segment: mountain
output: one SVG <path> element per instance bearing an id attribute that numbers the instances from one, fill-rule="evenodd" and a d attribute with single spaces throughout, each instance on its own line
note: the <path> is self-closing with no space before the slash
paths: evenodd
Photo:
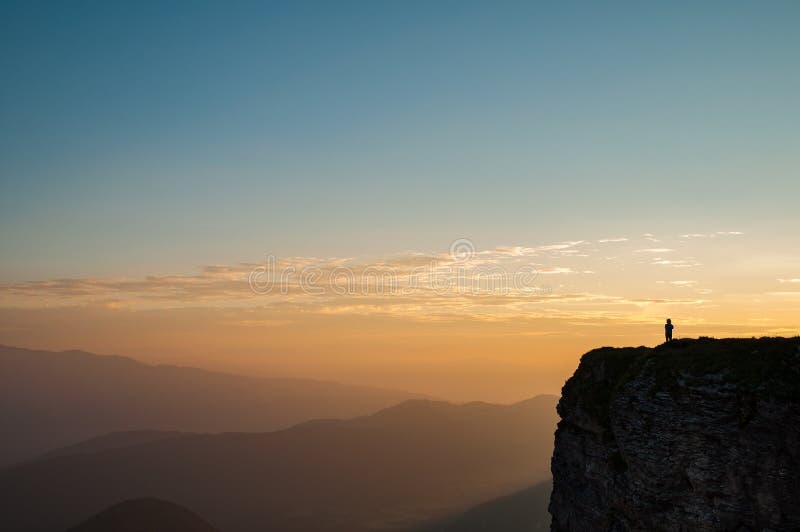
<path id="1" fill-rule="evenodd" d="M 187 432 L 175 431 L 140 430 L 142 431 L 127 431 L 113 432 L 108 434 L 102 435 L 64 447 L 56 449 L 42 455 L 42 458 L 48 458 L 68 455 L 93 453 L 111 449 L 115 449 L 128 446 L 141 444 L 165 439 L 196 434 Z"/>
<path id="2" fill-rule="evenodd" d="M 509 495 L 498 498 L 479 505 L 457 516 L 447 519 L 434 525 L 421 528 L 417 532 L 549 532 L 551 519 L 547 509 L 553 483 L 547 481 Z"/>
<path id="3" fill-rule="evenodd" d="M 554 488 L 550 504 L 554 532 L 578 531 L 691 531 L 800 530 L 800 337 L 790 338 L 676 340 L 654 348 L 597 349 L 584 355 L 575 374 L 566 383 L 557 409 L 560 415 L 552 464 Z"/>
<path id="4" fill-rule="evenodd" d="M 405 392 L 300 379 L 256 378 L 220 373 L 185 367 L 147 365 L 125 357 L 96 355 L 79 351 L 51 352 L 0 346 L 0 426 L 3 436 L 0 440 L 0 467 L 37 456 L 47 451 L 99 435 L 117 431 L 156 430 L 203 432 L 245 431 L 260 432 L 281 429 L 313 418 L 348 418 L 372 413 L 388 406 L 421 396 Z"/>
<path id="5" fill-rule="evenodd" d="M 142 498 L 122 502 L 114 505 L 93 516 L 79 525 L 69 529 L 67 532 L 220 532 L 192 511 L 173 503 L 153 498 Z"/>
<path id="6" fill-rule="evenodd" d="M 281 431 L 265 433 L 184 434 L 130 445 L 126 438 L 102 441 L 97 452 L 74 452 L 19 465 L 0 472 L 0 497 L 6 509 L 0 514 L 0 529 L 21 532 L 56 532 L 118 501 L 148 496 L 173 501 L 200 512 L 224 532 L 275 530 L 283 532 L 357 532 L 369 530 L 412 529 L 427 521 L 460 512 L 479 503 L 548 479 L 557 397 L 541 396 L 511 406 L 474 403 L 461 405 L 419 400 L 409 401 L 368 416 L 342 421 L 332 420 L 312 421 Z M 113 441 L 123 441 L 122 447 L 113 447 Z"/>

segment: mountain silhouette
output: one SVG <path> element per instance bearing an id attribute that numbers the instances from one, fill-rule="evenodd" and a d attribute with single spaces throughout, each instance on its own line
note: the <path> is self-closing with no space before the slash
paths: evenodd
<path id="1" fill-rule="evenodd" d="M 45 452 L 99 435 L 117 431 L 158 430 L 200 432 L 244 431 L 261 432 L 285 428 L 306 420 L 318 418 L 346 418 L 373 413 L 392 404 L 423 396 L 407 392 L 300 379 L 258 378 L 227 374 L 186 367 L 147 365 L 126 357 L 97 355 L 79 351 L 51 352 L 0 346 L 0 425 L 4 431 L 0 443 L 0 467 L 38 456 Z"/>
<path id="2" fill-rule="evenodd" d="M 368 416 L 343 421 L 331 420 L 312 421 L 284 430 L 267 433 L 183 434 L 131 444 L 127 438 L 107 437 L 96 452 L 73 452 L 18 465 L 0 472 L 0 496 L 6 508 L 0 517 L 0 529 L 22 532 L 58 532 L 117 501 L 148 496 L 173 501 L 197 510 L 225 532 L 254 532 L 262 530 L 344 532 L 418 527 L 424 522 L 460 512 L 479 503 L 548 479 L 555 419 L 556 396 L 541 396 L 512 405 L 473 403 L 461 405 L 421 400 L 409 401 Z"/>
<path id="3" fill-rule="evenodd" d="M 456 516 L 443 520 L 437 524 L 420 528 L 417 532 L 549 532 L 551 519 L 548 509 L 548 504 L 552 487 L 552 481 L 547 481 L 517 492 L 486 502 Z"/>
<path id="4" fill-rule="evenodd" d="M 41 456 L 41 458 L 50 458 L 60 456 L 79 454 L 86 454 L 135 445 L 176 437 L 195 434 L 187 432 L 172 431 L 142 430 L 140 431 L 126 431 L 114 432 L 96 437 L 71 445 L 53 450 Z"/>
<path id="5" fill-rule="evenodd" d="M 167 501 L 151 498 L 143 498 L 120 502 L 98 513 L 79 525 L 69 529 L 67 532 L 220 532 L 201 517 L 184 507 Z"/>

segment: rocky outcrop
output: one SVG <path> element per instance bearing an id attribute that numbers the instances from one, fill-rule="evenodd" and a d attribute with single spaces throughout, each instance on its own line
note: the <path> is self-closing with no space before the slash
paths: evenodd
<path id="1" fill-rule="evenodd" d="M 655 348 L 600 348 L 584 355 L 576 372 L 566 383 L 557 410 L 561 417 L 556 434 L 552 468 L 554 486 L 550 504 L 553 531 L 766 531 L 800 530 L 800 338 L 678 340 Z"/>

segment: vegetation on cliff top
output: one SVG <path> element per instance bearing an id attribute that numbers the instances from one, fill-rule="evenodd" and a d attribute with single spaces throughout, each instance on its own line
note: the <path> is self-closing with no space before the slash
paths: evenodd
<path id="1" fill-rule="evenodd" d="M 646 373 L 654 378 L 653 392 L 664 391 L 671 393 L 682 387 L 707 381 L 711 375 L 717 376 L 740 394 L 796 400 L 800 400 L 800 337 L 786 338 L 777 337 L 716 339 L 707 337 L 695 339 L 679 339 L 654 347 L 618 348 L 604 347 L 590 351 L 582 357 L 579 368 L 564 386 L 559 410 L 580 407 L 605 427 L 608 423 L 608 407 L 616 392 L 633 378 Z"/>

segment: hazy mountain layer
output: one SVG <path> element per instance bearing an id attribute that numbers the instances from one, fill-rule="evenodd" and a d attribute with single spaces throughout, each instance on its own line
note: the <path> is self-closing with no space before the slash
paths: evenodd
<path id="1" fill-rule="evenodd" d="M 408 399 L 422 397 L 411 393 L 309 380 L 252 378 L 185 367 L 147 365 L 125 357 L 96 355 L 78 351 L 55 352 L 39 351 L 0 346 L 0 426 L 3 436 L 0 440 L 0 467 L 25 459 L 30 459 L 47 451 L 110 432 L 148 429 L 200 432 L 244 431 L 257 432 L 277 430 L 314 418 L 347 418 L 368 414 Z"/>
<path id="2" fill-rule="evenodd" d="M 551 517 L 547 509 L 553 482 L 547 481 L 509 495 L 488 501 L 456 516 L 444 520 L 434 525 L 421 528 L 418 532 L 550 532 Z"/>
<path id="3" fill-rule="evenodd" d="M 58 456 L 15 467 L 0 473 L 0 497 L 6 507 L 0 518 L 0 529 L 35 532 L 60 531 L 123 499 L 154 497 L 176 502 L 197 512 L 226 532 L 253 532 L 262 530 L 355 532 L 368 529 L 409 528 L 434 518 L 453 514 L 490 499 L 548 479 L 554 429 L 556 396 L 542 396 L 514 405 L 467 404 L 458 406 L 441 402 L 409 401 L 368 416 L 345 421 L 313 421 L 282 431 L 258 434 L 178 435 L 133 445 L 121 437 L 122 447 L 98 446 L 106 450 Z"/>

